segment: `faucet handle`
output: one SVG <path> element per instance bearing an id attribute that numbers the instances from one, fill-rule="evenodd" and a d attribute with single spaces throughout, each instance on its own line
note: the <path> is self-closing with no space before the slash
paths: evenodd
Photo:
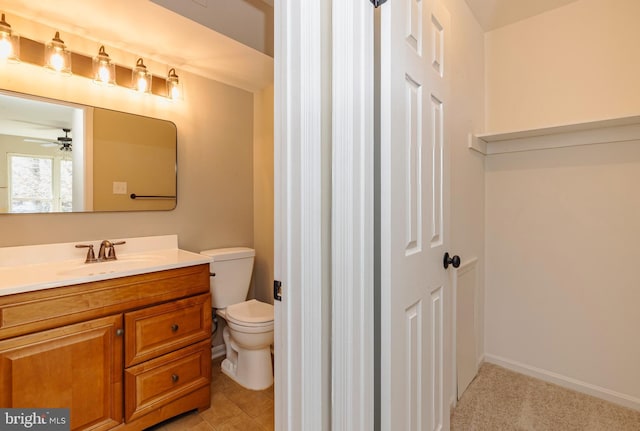
<path id="1" fill-rule="evenodd" d="M 126 241 L 119 241 L 117 242 L 110 242 L 110 246 L 108 247 L 106 259 L 109 260 L 117 260 L 115 245 L 121 245 L 126 243 Z"/>
<path id="2" fill-rule="evenodd" d="M 74 246 L 77 248 L 88 248 L 87 257 L 86 255 L 85 263 L 90 263 L 97 262 L 92 244 L 78 244 Z"/>

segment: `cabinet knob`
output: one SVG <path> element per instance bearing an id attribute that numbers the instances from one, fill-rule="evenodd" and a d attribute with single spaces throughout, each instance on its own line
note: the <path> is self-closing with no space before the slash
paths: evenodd
<path id="1" fill-rule="evenodd" d="M 180 377 L 176 374 L 172 374 L 171 379 L 172 377 L 172 382 L 174 383 L 178 382 L 179 378 Z"/>
<path id="2" fill-rule="evenodd" d="M 124 330 L 121 328 L 120 328 L 116 330 L 116 336 L 122 336 L 124 334 Z"/>
<path id="3" fill-rule="evenodd" d="M 171 329 L 173 332 L 177 332 L 179 329 L 179 325 L 177 324 L 172 324 Z"/>

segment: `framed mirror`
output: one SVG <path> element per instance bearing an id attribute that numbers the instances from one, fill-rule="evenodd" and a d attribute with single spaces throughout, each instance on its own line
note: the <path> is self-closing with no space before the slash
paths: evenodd
<path id="1" fill-rule="evenodd" d="M 177 129 L 173 122 L 128 113 L 52 100 L 8 91 L 0 91 L 0 213 L 45 213 L 68 212 L 170 210 L 175 208 L 177 201 Z"/>

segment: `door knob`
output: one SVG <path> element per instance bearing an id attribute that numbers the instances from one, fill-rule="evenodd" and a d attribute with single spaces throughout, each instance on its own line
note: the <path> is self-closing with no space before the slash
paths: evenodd
<path id="1" fill-rule="evenodd" d="M 460 262 L 460 258 L 458 255 L 450 256 L 448 252 L 447 251 L 444 255 L 443 261 L 443 265 L 446 270 L 450 264 L 455 268 L 457 268 L 460 266 L 461 260 Z"/>

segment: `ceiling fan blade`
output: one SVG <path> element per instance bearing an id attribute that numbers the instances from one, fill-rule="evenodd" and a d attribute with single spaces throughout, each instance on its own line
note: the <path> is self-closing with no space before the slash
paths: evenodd
<path id="1" fill-rule="evenodd" d="M 54 143 L 50 140 L 33 138 L 26 138 L 22 140 L 25 142 L 38 143 Z"/>

